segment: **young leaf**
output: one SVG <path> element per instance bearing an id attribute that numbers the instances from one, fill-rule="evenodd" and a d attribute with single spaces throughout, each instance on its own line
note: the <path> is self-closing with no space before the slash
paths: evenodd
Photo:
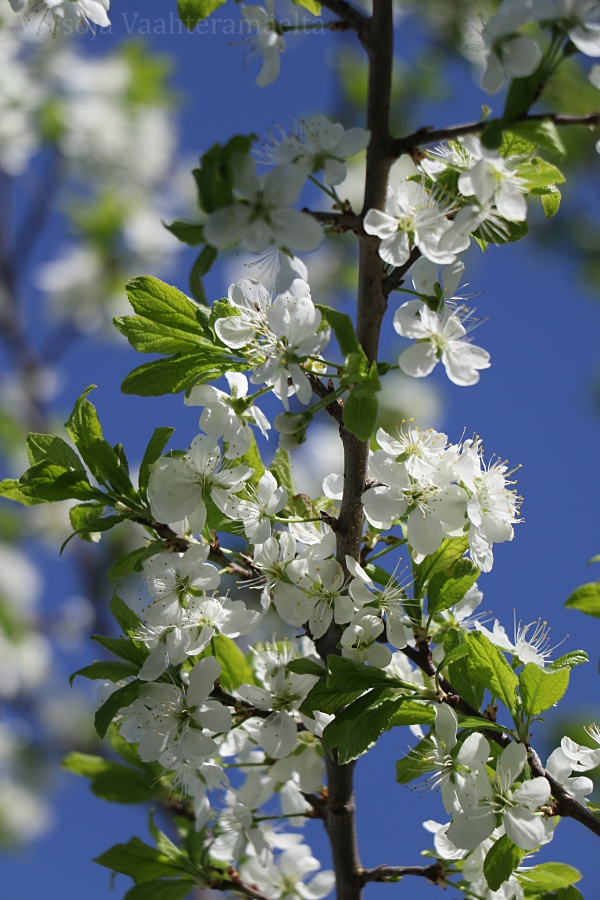
<path id="1" fill-rule="evenodd" d="M 189 222 L 182 220 L 176 220 L 168 224 L 163 222 L 164 227 L 180 241 L 190 246 L 198 246 L 204 242 L 204 226 L 200 223 Z"/>
<path id="2" fill-rule="evenodd" d="M 428 588 L 428 611 L 430 615 L 438 613 L 449 608 L 461 600 L 476 581 L 480 573 L 478 568 L 468 559 L 460 558 L 447 570 L 435 573 L 430 580 Z"/>
<path id="3" fill-rule="evenodd" d="M 465 657 L 448 663 L 448 678 L 454 689 L 475 709 L 479 710 L 482 704 L 485 691 L 484 687 L 471 678 L 468 664 Z M 444 635 L 444 650 L 448 658 L 459 646 L 466 646 L 463 634 L 455 629 L 451 629 Z"/>
<path id="4" fill-rule="evenodd" d="M 338 761 L 341 766 L 356 759 L 370 749 L 376 742 L 382 733 L 389 729 L 393 723 L 395 714 L 402 701 L 401 697 L 394 698 L 376 699 L 367 709 L 362 711 L 359 717 L 355 716 L 349 719 L 338 746 Z M 349 707 L 344 712 L 348 711 Z"/>
<path id="5" fill-rule="evenodd" d="M 127 638 L 112 638 L 99 635 L 92 635 L 91 639 L 116 656 L 127 661 L 142 666 L 149 652 L 144 645 L 136 643 Z"/>
<path id="6" fill-rule="evenodd" d="M 112 596 L 109 608 L 119 626 L 125 635 L 130 636 L 134 636 L 139 632 L 140 626 L 140 619 L 121 598 L 116 593 Z"/>
<path id="7" fill-rule="evenodd" d="M 294 496 L 295 492 L 290 457 L 288 451 L 278 447 L 271 464 L 270 469 L 280 486 L 284 487 L 287 492 L 290 499 Z"/>
<path id="8" fill-rule="evenodd" d="M 306 658 L 301 658 L 299 659 L 291 660 L 286 667 L 289 671 L 295 674 L 305 675 L 305 674 L 315 676 L 319 678 L 325 674 L 323 666 L 318 664 L 316 661 Z"/>
<path id="9" fill-rule="evenodd" d="M 217 635 L 211 642 L 214 654 L 221 666 L 220 683 L 226 691 L 236 690 L 242 683 L 251 684 L 255 683 L 254 671 L 241 650 L 232 639 L 222 635 Z"/>
<path id="10" fill-rule="evenodd" d="M 582 649 L 568 652 L 550 663 L 546 666 L 545 671 L 550 672 L 562 669 L 571 669 L 576 666 L 589 661 L 587 654 Z"/>
<path id="11" fill-rule="evenodd" d="M 55 463 L 63 468 L 78 470 L 85 473 L 85 469 L 77 453 L 61 438 L 51 435 L 32 433 L 27 436 L 27 451 L 30 465 L 34 465 L 45 461 Z"/>
<path id="12" fill-rule="evenodd" d="M 104 738 L 109 727 L 115 717 L 121 709 L 126 707 L 135 701 L 144 682 L 136 680 L 126 685 L 110 695 L 103 705 L 96 711 L 94 722 L 96 730 L 100 738 Z"/>
<path id="13" fill-rule="evenodd" d="M 102 499 L 103 495 L 90 484 L 84 471 L 77 469 L 67 469 L 54 463 L 40 462 L 29 468 L 22 476 L 19 482 L 19 488 L 25 496 L 37 502 L 51 502 L 69 499 L 73 499 L 86 501 Z"/>
<path id="14" fill-rule="evenodd" d="M 378 708 L 386 701 L 390 699 L 390 691 L 384 686 L 380 686 L 371 689 L 350 704 L 339 713 L 335 717 L 325 728 L 323 732 L 323 740 L 326 747 L 330 750 L 337 748 L 340 744 L 349 728 L 353 728 L 355 723 L 360 721 L 365 713 L 370 709 Z M 392 698 L 395 702 L 402 698 Z"/>
<path id="15" fill-rule="evenodd" d="M 566 864 L 554 862 L 549 862 L 537 865 L 527 870 L 522 876 L 522 882 L 528 897 L 534 894 L 538 896 L 550 891 L 558 891 L 571 886 L 582 878 L 581 873 L 575 868 Z"/>
<path id="16" fill-rule="evenodd" d="M 469 656 L 467 662 L 471 678 L 486 687 L 494 697 L 502 701 L 513 715 L 516 711 L 516 705 L 517 699 L 516 690 L 518 683 L 517 677 L 499 649 L 489 641 L 485 635 L 480 632 L 474 631 L 465 634 L 465 640 L 469 648 Z"/>
<path id="17" fill-rule="evenodd" d="M 102 430 L 95 407 L 86 397 L 96 386 L 91 384 L 76 401 L 72 412 L 65 426 L 68 433 L 74 442 L 83 459 L 95 477 L 99 474 L 95 467 L 94 462 L 88 458 L 88 452 L 90 445 L 96 441 L 103 441 Z"/>
<path id="18" fill-rule="evenodd" d="M 315 0 L 292 0 L 293 3 L 302 7 L 306 9 L 314 15 L 320 15 L 321 9 L 321 4 Z"/>
<path id="19" fill-rule="evenodd" d="M 155 541 L 142 548 L 137 549 L 116 560 L 111 567 L 108 573 L 109 580 L 113 582 L 120 580 L 135 571 L 141 571 L 144 560 L 160 552 L 165 552 L 165 546 L 160 542 Z"/>
<path id="20" fill-rule="evenodd" d="M 419 564 L 415 566 L 415 580 L 414 591 L 415 597 L 423 597 L 426 592 L 425 588 L 432 577 L 439 572 L 449 572 L 469 547 L 467 535 L 461 537 L 444 540 L 436 552 L 428 556 Z"/>
<path id="21" fill-rule="evenodd" d="M 146 844 L 137 837 L 132 837 L 127 844 L 117 844 L 93 860 L 97 863 L 116 872 L 131 876 L 139 885 L 164 877 L 171 877 L 182 873 L 187 874 L 186 866 L 177 863 L 154 848 Z M 186 862 L 182 853 L 182 864 Z"/>
<path id="22" fill-rule="evenodd" d="M 493 891 L 498 891 L 500 887 L 511 875 L 520 863 L 523 851 L 515 845 L 507 834 L 503 836 L 493 844 L 486 856 L 483 869 L 488 886 Z"/>
<path id="23" fill-rule="evenodd" d="M 557 189 L 555 189 L 541 195 L 541 201 L 545 216 L 548 219 L 552 218 L 558 212 L 561 201 L 561 192 Z"/>
<path id="24" fill-rule="evenodd" d="M 323 317 L 331 327 L 339 344 L 342 353 L 346 358 L 351 352 L 361 353 L 362 349 L 355 332 L 352 320 L 348 315 L 326 306 L 319 304 L 315 304 L 321 313 Z"/>
<path id="25" fill-rule="evenodd" d="M 569 678 L 569 668 L 546 672 L 534 663 L 527 663 L 523 669 L 519 678 L 520 688 L 524 711 L 528 715 L 533 716 L 538 715 L 557 703 L 563 696 L 568 686 Z"/>
<path id="26" fill-rule="evenodd" d="M 180 353 L 168 358 L 154 361 L 141 365 L 126 376 L 121 385 L 122 393 L 143 396 L 157 396 L 184 391 L 196 384 L 201 384 L 216 379 L 228 371 L 244 371 L 250 368 L 250 363 L 235 360 L 222 349 L 216 346 L 200 347 L 193 352 Z"/>
<path id="27" fill-rule="evenodd" d="M 75 752 L 71 752 L 62 762 L 63 768 L 74 773 L 90 779 L 92 792 L 97 796 L 108 801 L 125 804 L 145 803 L 156 797 L 157 793 L 154 779 L 148 776 L 139 770 L 96 756 Z"/>
<path id="28" fill-rule="evenodd" d="M 343 422 L 345 427 L 361 441 L 368 441 L 372 435 L 377 421 L 378 401 L 375 393 L 364 393 L 355 387 L 346 398 L 343 410 Z"/>
<path id="29" fill-rule="evenodd" d="M 208 335 L 207 325 L 210 313 L 205 307 L 199 305 L 176 288 L 150 276 L 140 276 L 130 281 L 126 286 L 128 297 L 137 316 L 155 323 L 180 334 L 182 338 L 192 338 L 196 340 Z"/>
<path id="30" fill-rule="evenodd" d="M 600 618 L 600 581 L 580 586 L 571 594 L 565 603 L 565 607 L 577 609 L 589 615 Z"/>
<path id="31" fill-rule="evenodd" d="M 138 482 L 140 490 L 146 491 L 148 485 L 151 465 L 160 458 L 170 438 L 174 432 L 174 428 L 170 427 L 158 427 L 154 431 L 149 443 L 145 451 L 140 467 Z"/>
<path id="32" fill-rule="evenodd" d="M 118 682 L 132 676 L 136 676 L 139 672 L 140 666 L 134 663 L 114 660 L 104 660 L 94 662 L 78 670 L 71 675 L 69 679 L 71 686 L 76 676 L 80 676 L 92 680 L 105 680 L 114 682 Z"/>
<path id="33" fill-rule="evenodd" d="M 207 18 L 217 9 L 224 4 L 225 0 L 178 0 L 178 9 L 179 15 L 186 28 L 190 31 L 201 21 Z"/>

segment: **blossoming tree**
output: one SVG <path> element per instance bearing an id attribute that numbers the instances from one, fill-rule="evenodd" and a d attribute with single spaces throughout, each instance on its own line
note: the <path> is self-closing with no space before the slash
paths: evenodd
<path id="1" fill-rule="evenodd" d="M 29 506 L 68 499 L 74 535 L 91 542 L 122 522 L 138 525 L 139 546 L 115 562 L 108 576 L 116 588 L 110 607 L 122 636 L 93 636 L 112 657 L 94 661 L 72 675 L 101 681 L 95 727 L 121 760 L 72 753 L 65 766 L 89 778 L 100 795 L 131 794 L 171 810 L 177 843 L 151 823 L 153 846 L 135 838 L 106 850 L 96 862 L 134 879 L 127 900 L 177 900 L 203 887 L 261 899 L 360 897 L 365 884 L 417 877 L 472 898 L 578 898 L 578 872 L 566 864 L 536 863 L 535 853 L 550 842 L 562 816 L 600 836 L 600 821 L 587 798 L 594 785 L 584 773 L 600 763 L 599 729 L 589 726 L 590 748 L 565 737 L 543 765 L 532 741 L 532 724 L 565 695 L 571 669 L 588 658 L 574 649 L 551 661 L 544 628 L 532 622 L 510 638 L 498 620 L 489 629 L 477 617 L 480 575 L 493 567 L 495 545 L 513 540 L 520 504 L 507 462 L 485 460 L 480 437 L 461 438 L 399 422 L 392 434 L 378 426 L 378 394 L 391 369 L 426 378 L 440 361 L 453 385 L 466 388 L 484 378 L 491 356 L 467 337 L 473 318 L 461 290 L 465 268 L 460 256 L 475 242 L 482 248 L 526 237 L 528 199 L 538 195 L 548 218 L 559 210 L 562 173 L 543 154 L 561 147 L 560 129 L 576 124 L 597 125 L 600 116 L 530 111 L 567 55 L 600 56 L 600 4 L 586 0 L 505 0 L 479 28 L 483 89 L 492 94 L 509 82 L 504 109 L 488 110 L 480 121 L 396 136 L 389 127 L 395 36 L 392 0 L 375 0 L 369 13 L 343 0 L 324 0 L 320 27 L 354 33 L 369 62 L 365 128 L 347 129 L 321 115 L 256 147 L 254 138 L 239 134 L 205 152 L 195 173 L 200 211 L 197 221 L 174 220 L 168 230 L 199 251 L 193 273 L 194 299 L 152 276 L 140 275 L 126 285 L 132 313 L 115 318 L 115 326 L 138 352 L 160 355 L 127 375 L 121 389 L 144 397 L 183 393 L 186 406 L 200 408 L 199 433 L 187 448 L 167 450 L 174 430 L 156 426 L 134 480 L 123 445 L 108 443 L 86 388 L 65 425 L 70 440 L 38 432 L 28 436 L 29 469 L 0 485 L 2 496 Z M 362 866 L 356 837 L 355 764 L 390 729 L 411 729 L 414 748 L 397 762 L 397 782 L 427 778 L 440 789 L 440 822 L 426 822 L 433 844 L 429 863 Z M 352 236 L 359 259 L 355 309 L 339 310 L 313 298 L 303 257 L 340 232 Z M 294 485 L 291 462 L 317 414 L 329 416 L 337 425 L 344 456 L 344 474 L 325 477 L 319 497 L 299 494 Z M 233 245 L 261 257 L 278 270 L 274 290 L 248 277 L 229 286 L 226 297 L 208 302 L 202 283 L 221 251 Z M 240 8 L 263 60 L 257 82 L 265 87 L 277 77 L 288 29 L 272 4 Z M 73 18 L 104 27 L 109 0 L 45 0 L 42 19 L 64 28 Z M 309 818 L 321 820 L 330 842 L 334 871 L 323 871 L 295 826 Z M 344 196 L 348 158 L 366 152 L 362 208 Z M 179 0 L 180 15 L 190 30 L 221 5 L 219 0 Z M 380 332 L 387 312 L 399 337 L 397 366 L 379 360 Z M 597 613 L 598 590 L 593 584 L 573 594 L 572 605 Z M 322 187 L 323 208 L 306 208 L 299 199 L 308 180 Z M 18 14 L 38 14 L 40 5 L 10 1 Z M 312 15 L 322 13 L 315 0 L 301 0 Z M 277 450 L 263 439 L 278 432 Z"/>

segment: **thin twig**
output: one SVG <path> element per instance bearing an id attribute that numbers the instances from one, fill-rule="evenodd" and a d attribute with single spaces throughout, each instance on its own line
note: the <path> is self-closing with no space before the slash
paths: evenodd
<path id="1" fill-rule="evenodd" d="M 416 246 L 411 250 L 409 258 L 403 266 L 396 268 L 387 276 L 383 283 L 383 294 L 387 297 L 402 284 L 406 274 L 412 266 L 421 256 L 420 250 Z"/>
<path id="2" fill-rule="evenodd" d="M 460 137 L 483 132 L 491 124 L 497 121 L 502 126 L 502 120 L 487 119 L 436 130 L 426 127 L 402 138 L 392 140 L 391 144 L 392 152 L 396 158 L 419 147 L 456 139 Z M 558 126 L 586 125 L 594 128 L 600 124 L 600 110 L 591 113 L 580 115 L 576 115 L 557 113 L 549 113 L 529 114 L 519 117 L 512 122 L 503 124 L 508 130 L 512 124 L 520 123 L 549 121 Z"/>
<path id="3" fill-rule="evenodd" d="M 360 873 L 363 883 L 372 882 L 383 882 L 397 879 L 410 875 L 420 877 L 424 877 L 434 884 L 442 885 L 445 880 L 446 871 L 442 863 L 439 861 L 428 866 L 393 866 L 381 865 L 377 867 L 369 869 L 363 869 Z"/>
<path id="4" fill-rule="evenodd" d="M 364 234 L 361 217 L 353 213 L 349 213 L 333 211 L 321 211 L 305 208 L 301 211 L 323 224 L 330 225 L 340 232 L 351 231 L 358 235 Z"/>

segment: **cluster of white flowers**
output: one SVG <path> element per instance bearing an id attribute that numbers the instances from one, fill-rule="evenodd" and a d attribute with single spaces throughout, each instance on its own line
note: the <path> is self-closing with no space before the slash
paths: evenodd
<path id="1" fill-rule="evenodd" d="M 447 436 L 434 430 L 423 432 L 415 428 L 410 428 L 394 438 L 381 429 L 376 433 L 380 449 L 371 454 L 370 469 L 378 483 L 363 493 L 363 503 L 367 520 L 376 528 L 387 529 L 407 515 L 407 539 L 418 560 L 436 551 L 445 537 L 455 537 L 468 531 L 470 554 L 474 563 L 485 573 L 493 566 L 493 544 L 513 539 L 519 503 L 515 491 L 507 487 L 507 466 L 499 462 L 484 466 L 480 440 L 466 440 L 460 445 L 448 444 Z"/>
<path id="2" fill-rule="evenodd" d="M 505 0 L 489 19 L 479 25 L 479 43 L 484 59 L 484 68 L 481 81 L 482 88 L 491 94 L 497 92 L 508 78 L 523 78 L 533 73 L 542 61 L 543 51 L 539 37 L 525 36 L 519 32 L 527 24 L 537 24 L 552 31 L 554 41 L 558 37 L 572 42 L 579 52 L 592 57 L 600 57 L 600 14 L 597 3 L 586 0 Z"/>
<path id="3" fill-rule="evenodd" d="M 98 26 L 103 27 L 110 27 L 110 21 L 107 15 L 111 0 L 9 0 L 12 9 L 28 18 L 39 18 L 43 25 L 49 25 L 54 29 L 59 29 L 69 34 L 82 28 Z"/>

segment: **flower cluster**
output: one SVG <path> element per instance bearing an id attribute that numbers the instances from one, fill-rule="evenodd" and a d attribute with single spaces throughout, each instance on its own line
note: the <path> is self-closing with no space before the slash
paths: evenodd
<path id="1" fill-rule="evenodd" d="M 435 552 L 444 538 L 468 532 L 470 554 L 474 563 L 485 573 L 493 566 L 493 544 L 513 539 L 519 503 L 515 491 L 507 487 L 507 466 L 499 462 L 484 465 L 480 440 L 466 440 L 460 445 L 448 444 L 447 436 L 432 430 L 424 433 L 413 427 L 394 438 L 380 428 L 377 434 L 379 448 L 371 455 L 370 468 L 377 483 L 363 494 L 363 504 L 367 519 L 375 528 L 387 529 L 406 516 L 408 542 L 418 559 Z"/>

